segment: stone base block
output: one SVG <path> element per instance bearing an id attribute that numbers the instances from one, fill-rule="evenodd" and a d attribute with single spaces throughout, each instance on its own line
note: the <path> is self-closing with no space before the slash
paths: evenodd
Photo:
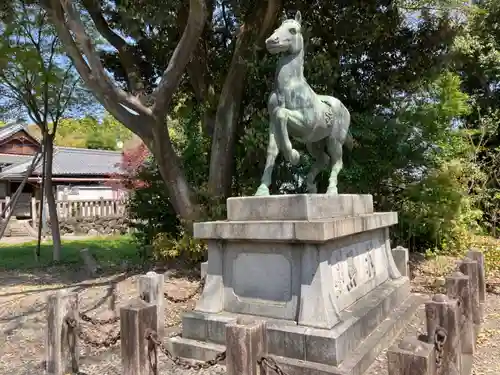
<path id="1" fill-rule="evenodd" d="M 332 329 L 324 329 L 300 326 L 293 321 L 285 321 L 253 316 L 257 320 L 266 321 L 265 344 L 265 353 L 274 357 L 281 364 L 286 367 L 285 371 L 289 374 L 361 374 L 367 368 L 378 353 L 390 343 L 414 312 L 421 302 L 420 296 L 409 296 L 409 280 L 405 277 L 394 280 L 390 280 L 381 285 L 341 313 L 341 322 Z M 199 360 L 211 359 L 219 352 L 225 350 L 225 327 L 227 323 L 233 322 L 242 315 L 227 313 L 216 314 L 195 312 L 188 312 L 183 315 L 183 336 L 169 339 L 169 345 L 174 355 Z"/>
<path id="2" fill-rule="evenodd" d="M 296 194 L 294 195 L 276 195 L 264 197 L 260 196 L 242 197 L 235 197 L 227 199 L 227 220 L 232 221 L 289 220 L 320 220 L 343 216 L 352 216 L 373 213 L 373 197 L 370 195 L 346 194 L 335 195 L 319 194 Z"/>

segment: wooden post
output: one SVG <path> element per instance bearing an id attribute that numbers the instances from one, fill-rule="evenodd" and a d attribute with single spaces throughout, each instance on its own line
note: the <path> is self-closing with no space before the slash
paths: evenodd
<path id="1" fill-rule="evenodd" d="M 156 311 L 157 317 L 158 337 L 163 338 L 165 329 L 164 316 L 164 294 L 163 290 L 164 284 L 164 274 L 158 274 L 155 272 L 151 271 L 146 273 L 146 275 L 141 275 L 139 279 L 139 295 L 142 300 L 148 303 L 156 305 L 157 313 Z"/>
<path id="2" fill-rule="evenodd" d="M 227 375 L 261 375 L 259 366 L 257 363 L 258 357 L 263 353 L 264 341 L 264 322 L 260 321 L 245 321 L 240 319 L 235 323 L 226 324 L 226 367 Z"/>
<path id="3" fill-rule="evenodd" d="M 474 326 L 472 318 L 472 300 L 469 277 L 460 272 L 454 272 L 451 276 L 446 278 L 446 282 L 447 296 L 450 298 L 457 299 L 460 303 L 459 307 L 460 315 L 459 325 L 461 340 L 462 353 L 474 355 L 475 350 L 475 343 Z"/>
<path id="4" fill-rule="evenodd" d="M 461 345 L 458 322 L 459 316 L 458 301 L 448 299 L 446 295 L 438 294 L 433 297 L 432 300 L 425 303 L 427 334 L 429 344 L 435 345 L 436 355 L 436 375 L 461 375 Z"/>
<path id="5" fill-rule="evenodd" d="M 122 375 L 156 375 L 154 370 L 157 363 L 150 364 L 150 358 L 153 362 L 158 358 L 156 347 L 149 345 L 146 335 L 148 329 L 155 331 L 157 330 L 156 306 L 147 303 L 139 299 L 133 301 L 128 305 L 120 309 L 121 350 L 122 364 Z"/>
<path id="6" fill-rule="evenodd" d="M 470 286 L 471 292 L 473 321 L 475 325 L 480 326 L 483 316 L 482 305 L 479 301 L 479 282 L 478 271 L 479 267 L 477 262 L 467 257 L 465 257 L 459 264 L 460 271 L 469 277 Z"/>
<path id="7" fill-rule="evenodd" d="M 388 375 L 434 375 L 436 362 L 434 346 L 431 344 L 423 342 L 414 337 L 405 337 L 400 343 L 399 345 L 395 345 L 390 348 L 387 353 L 388 365 Z"/>
<path id="8" fill-rule="evenodd" d="M 478 266 L 478 278 L 479 300 L 480 303 L 485 303 L 486 293 L 485 268 L 484 254 L 480 251 L 476 250 L 471 250 L 467 253 L 467 257 L 477 262 Z"/>
<path id="9" fill-rule="evenodd" d="M 5 203 L 6 207 L 8 206 L 11 199 L 10 196 L 6 196 L 5 199 Z M 12 207 L 10 207 L 6 210 L 5 214 L 5 218 L 7 218 L 9 216 L 10 212 L 12 209 Z"/>
<path id="10" fill-rule="evenodd" d="M 70 330 L 66 322 L 67 317 L 73 318 L 75 322 L 78 322 L 78 294 L 62 290 L 48 297 L 47 306 L 47 323 L 46 346 L 46 366 L 47 374 L 52 375 L 63 375 L 69 373 L 79 373 L 78 364 L 79 356 L 78 341 L 77 337 L 69 334 Z M 76 333 L 76 327 L 72 329 Z"/>
<path id="11" fill-rule="evenodd" d="M 69 204 L 68 199 L 66 194 L 63 194 L 63 198 L 61 202 L 59 202 L 61 207 L 59 208 L 61 209 L 60 214 L 62 218 L 67 218 L 70 216 L 69 213 Z"/>
<path id="12" fill-rule="evenodd" d="M 31 199 L 31 213 L 32 225 L 34 229 L 38 224 L 37 217 L 36 199 L 37 198 L 33 197 Z"/>
<path id="13" fill-rule="evenodd" d="M 105 217 L 106 216 L 104 212 L 105 204 L 104 200 L 101 196 L 99 203 L 99 211 L 98 215 L 101 217 Z"/>

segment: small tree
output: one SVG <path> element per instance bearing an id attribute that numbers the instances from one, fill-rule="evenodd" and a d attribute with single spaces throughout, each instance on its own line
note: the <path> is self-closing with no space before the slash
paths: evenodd
<path id="1" fill-rule="evenodd" d="M 57 211 L 52 180 L 52 167 L 54 148 L 54 140 L 58 124 L 65 117 L 78 116 L 89 103 L 87 94 L 80 84 L 80 77 L 76 74 L 72 62 L 62 53 L 62 46 L 53 26 L 48 21 L 47 13 L 38 6 L 31 5 L 23 0 L 12 1 L 13 12 L 5 13 L 0 24 L 0 83 L 1 113 L 5 119 L 29 117 L 40 129 L 45 156 L 44 173 L 46 178 L 45 193 L 48 205 L 54 246 L 53 257 L 55 261 L 59 260 L 61 244 Z"/>

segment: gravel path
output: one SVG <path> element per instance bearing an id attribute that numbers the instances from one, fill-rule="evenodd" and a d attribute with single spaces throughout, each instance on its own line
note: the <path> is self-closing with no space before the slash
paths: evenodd
<path id="1" fill-rule="evenodd" d="M 136 282 L 137 276 L 118 274 L 111 277 L 96 279 L 75 284 L 68 282 L 68 274 L 56 273 L 52 269 L 51 273 L 38 273 L 0 272 L 0 333 L 5 339 L 0 339 L 0 374 L 19 375 L 43 374 L 44 353 L 45 303 L 47 296 L 59 289 L 71 287 L 79 292 L 81 311 L 102 319 L 113 317 L 118 307 L 137 296 Z M 474 365 L 474 375 L 500 374 L 500 291 L 490 288 L 485 309 L 485 321 L 483 330 L 479 338 L 477 352 Z M 81 345 L 82 375 L 121 375 L 121 369 L 119 344 L 109 349 L 96 349 Z M 437 270 L 441 273 L 449 267 L 429 262 L 414 269 L 413 288 L 415 292 L 426 293 L 439 291 L 440 284 L 435 282 Z M 193 308 L 198 294 L 191 299 L 181 303 L 166 302 L 166 313 L 165 322 L 168 336 L 180 333 L 180 316 L 182 312 Z M 182 298 L 193 294 L 199 286 L 198 282 L 178 277 L 166 282 L 166 292 L 173 297 Z M 208 375 L 225 374 L 224 366 L 216 366 L 206 370 L 195 371 L 174 367 L 160 354 L 160 373 L 175 375 Z M 421 308 L 406 327 L 404 334 L 416 335 L 423 332 L 423 310 Z M 114 335 L 119 329 L 117 323 L 97 331 L 87 324 L 83 328 L 97 339 L 103 339 L 108 334 Z M 387 374 L 384 350 L 373 364 L 365 375 L 383 375 Z M 451 258 L 444 262 L 452 264 Z"/>

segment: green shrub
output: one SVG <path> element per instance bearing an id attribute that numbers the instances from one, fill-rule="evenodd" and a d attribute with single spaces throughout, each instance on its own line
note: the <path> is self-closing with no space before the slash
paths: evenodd
<path id="1" fill-rule="evenodd" d="M 168 233 L 159 233 L 154 237 L 152 245 L 152 254 L 155 260 L 162 261 L 176 259 L 181 259 L 189 263 L 198 263 L 204 261 L 206 256 L 206 245 L 203 241 L 195 239 L 188 233 L 181 228 L 176 236 L 174 236 Z"/>

